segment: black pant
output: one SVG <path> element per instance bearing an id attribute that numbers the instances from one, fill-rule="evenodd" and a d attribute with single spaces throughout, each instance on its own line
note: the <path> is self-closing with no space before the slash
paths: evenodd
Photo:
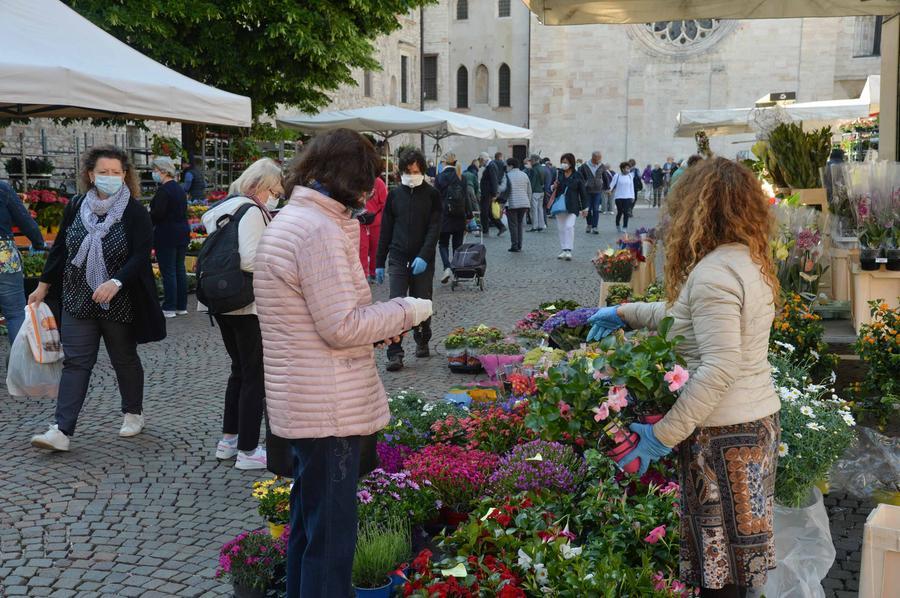
<path id="1" fill-rule="evenodd" d="M 522 245 L 524 225 L 524 219 L 530 208 L 514 208 L 512 209 L 507 209 L 507 213 L 511 240 L 511 249 L 518 250 L 522 250 Z"/>
<path id="2" fill-rule="evenodd" d="M 729 584 L 720 589 L 700 588 L 700 598 L 746 598 L 748 591 L 746 587 Z"/>
<path id="3" fill-rule="evenodd" d="M 69 436 L 73 435 L 78 416 L 85 400 L 92 371 L 97 359 L 101 337 L 104 341 L 109 357 L 115 372 L 121 396 L 122 413 L 142 414 L 144 372 L 137 351 L 137 345 L 132 325 L 97 319 L 77 319 L 64 310 L 61 337 L 64 353 L 63 369 L 60 381 L 56 412 L 56 422 L 60 430 Z"/>
<path id="4" fill-rule="evenodd" d="M 491 226 L 495 226 L 499 232 L 503 232 L 505 228 L 500 220 L 493 217 L 492 210 L 493 198 L 481 198 L 480 207 L 481 224 L 482 230 L 485 235 L 488 235 Z"/>
<path id="5" fill-rule="evenodd" d="M 620 224 L 620 220 L 624 217 L 624 228 L 628 228 L 629 212 L 632 201 L 630 198 L 617 198 L 615 201 L 617 212 L 615 221 L 618 228 Z"/>
<path id="6" fill-rule="evenodd" d="M 449 250 L 452 242 L 452 247 L 454 254 L 464 242 L 465 234 L 465 230 L 458 230 L 460 231 L 444 232 L 440 234 L 438 247 L 443 266 L 445 269 L 450 267 L 450 255 Z"/>
<path id="7" fill-rule="evenodd" d="M 262 341 L 258 318 L 254 315 L 214 315 L 220 329 L 225 347 L 231 360 L 231 370 L 226 389 L 222 433 L 238 435 L 238 449 L 247 452 L 254 450 L 259 444 L 260 428 L 263 416 L 265 396 Z"/>
<path id="8" fill-rule="evenodd" d="M 434 265 L 430 264 L 422 274 L 413 276 L 405 258 L 397 261 L 389 260 L 388 267 L 390 298 L 411 296 L 417 298 L 432 299 L 433 289 Z M 431 324 L 431 317 L 414 329 L 414 338 L 417 345 L 426 345 L 432 337 Z M 390 344 L 387 349 L 387 359 L 397 356 L 402 359 L 405 355 L 402 346 L 402 342 Z M 413 258 L 407 261 L 411 262 Z"/>
<path id="9" fill-rule="evenodd" d="M 656 207 L 660 205 L 663 195 L 663 190 L 662 186 L 658 186 L 653 188 L 653 206 Z"/>
<path id="10" fill-rule="evenodd" d="M 360 462 L 361 436 L 290 440 L 293 449 L 294 483 L 290 497 L 290 533 L 287 558 L 287 598 L 340 598 L 352 596 L 352 568 L 357 536 L 357 487 Z"/>

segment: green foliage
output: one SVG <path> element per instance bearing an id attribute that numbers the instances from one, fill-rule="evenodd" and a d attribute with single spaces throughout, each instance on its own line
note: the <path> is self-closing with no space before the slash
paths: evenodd
<path id="1" fill-rule="evenodd" d="M 395 444 L 400 444 L 415 450 L 424 446 L 430 442 L 432 424 L 451 415 L 465 416 L 465 409 L 447 401 L 428 401 L 422 395 L 409 391 L 404 390 L 388 398 L 391 417 L 389 425 L 379 433 L 379 439 Z"/>
<path id="2" fill-rule="evenodd" d="M 770 151 L 766 153 L 767 165 L 772 172 L 773 161 L 777 170 L 783 175 L 785 183 L 793 188 L 813 188 L 822 186 L 820 170 L 826 163 L 831 147 L 832 132 L 830 127 L 805 132 L 801 125 L 793 123 L 781 123 L 771 133 L 767 144 Z"/>
<path id="3" fill-rule="evenodd" d="M 47 255 L 46 253 L 22 253 L 22 259 L 24 275 L 27 278 L 35 278 L 40 277 L 43 271 Z"/>
<path id="4" fill-rule="evenodd" d="M 814 363 L 814 375 L 821 376 L 828 375 L 837 366 L 838 356 L 828 352 L 828 346 L 824 339 L 824 326 L 819 315 L 812 311 L 810 302 L 796 293 L 785 293 L 782 298 L 781 308 L 776 314 L 770 334 L 770 352 L 775 353 L 786 350 L 791 360 L 797 364 Z"/>
<path id="5" fill-rule="evenodd" d="M 74 10 L 139 51 L 185 75 L 207 84 L 251 98 L 254 118 L 262 114 L 274 115 L 279 106 L 292 106 L 306 112 L 313 112 L 330 102 L 328 94 L 343 84 L 354 84 L 353 69 L 379 70 L 380 65 L 373 57 L 373 40 L 400 28 L 402 15 L 425 4 L 428 0 L 353 0 L 349 2 L 334 2 L 327 0 L 195 0 L 189 3 L 178 0 L 147 0 L 143 2 L 111 2 L 103 0 L 64 0 Z"/>
<path id="6" fill-rule="evenodd" d="M 486 355 L 518 355 L 522 352 L 520 347 L 516 344 L 499 341 L 485 344 L 481 349 L 481 354 Z"/>
<path id="7" fill-rule="evenodd" d="M 375 588 L 383 586 L 389 582 L 389 575 L 395 567 L 409 557 L 411 548 L 409 527 L 405 521 L 394 518 L 383 524 L 369 523 L 363 524 L 359 529 L 352 571 L 352 577 L 354 585 L 361 588 Z"/>
<path id="8" fill-rule="evenodd" d="M 856 399 L 854 407 L 859 414 L 873 414 L 882 428 L 892 419 L 896 419 L 900 410 L 900 343 L 900 309 L 891 307 L 885 302 L 879 299 L 869 302 L 871 318 L 871 322 L 860 327 L 859 337 L 854 345 L 854 350 L 867 365 L 866 375 L 864 380 L 851 388 Z"/>
<path id="9" fill-rule="evenodd" d="M 53 164 L 49 159 L 39 158 L 26 158 L 25 166 L 29 175 L 43 174 L 51 174 L 55 168 Z M 18 157 L 11 157 L 5 161 L 4 165 L 8 174 L 22 174 L 22 160 Z"/>
<path id="10" fill-rule="evenodd" d="M 539 307 L 539 310 L 548 312 L 552 314 L 562 310 L 570 310 L 570 311 L 578 309 L 580 306 L 576 301 L 564 299 L 558 299 L 554 301 L 542 303 Z"/>
<path id="11" fill-rule="evenodd" d="M 166 156 L 176 160 L 183 160 L 187 159 L 187 154 L 183 148 L 179 139 L 175 137 L 162 136 L 154 134 L 151 139 L 151 150 L 154 156 Z"/>

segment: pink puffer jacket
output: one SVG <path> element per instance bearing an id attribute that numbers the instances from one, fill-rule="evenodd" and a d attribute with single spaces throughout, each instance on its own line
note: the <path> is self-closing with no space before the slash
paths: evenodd
<path id="1" fill-rule="evenodd" d="M 412 328 L 414 312 L 402 298 L 375 305 L 358 257 L 359 225 L 342 204 L 310 189 L 298 186 L 294 189 L 289 203 L 267 227 L 256 252 L 254 288 L 263 342 L 267 408 L 272 432 L 284 438 L 340 437 L 371 434 L 383 428 L 389 420 L 388 402 L 375 365 L 373 344 Z"/>

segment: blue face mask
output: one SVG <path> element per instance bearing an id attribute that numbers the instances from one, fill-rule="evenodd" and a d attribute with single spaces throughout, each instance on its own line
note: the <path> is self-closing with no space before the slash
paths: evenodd
<path id="1" fill-rule="evenodd" d="M 97 190 L 107 195 L 114 195 L 120 190 L 123 184 L 123 178 L 119 176 L 112 176 L 100 175 L 95 178 L 95 182 L 94 184 Z"/>
<path id="2" fill-rule="evenodd" d="M 156 171 L 152 171 L 152 178 L 155 183 L 159 184 L 162 182 L 160 173 Z"/>

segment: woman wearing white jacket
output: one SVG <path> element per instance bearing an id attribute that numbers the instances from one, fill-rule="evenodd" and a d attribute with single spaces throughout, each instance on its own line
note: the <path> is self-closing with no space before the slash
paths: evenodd
<path id="1" fill-rule="evenodd" d="M 262 341 L 255 302 L 236 311 L 214 316 L 220 329 L 225 346 L 231 360 L 231 371 L 226 388 L 223 422 L 223 435 L 216 448 L 216 458 L 221 459 L 236 458 L 235 468 L 243 470 L 266 468 L 266 450 L 259 446 L 260 428 L 263 416 L 265 398 Z M 252 273 L 258 244 L 266 227 L 272 218 L 270 211 L 275 209 L 284 193 L 281 169 L 272 159 L 264 158 L 252 164 L 229 188 L 229 197 L 221 201 L 203 215 L 202 222 L 210 235 L 217 229 L 216 223 L 222 216 L 236 213 L 243 205 L 253 205 L 238 222 L 239 251 L 241 259 L 241 270 Z"/>

